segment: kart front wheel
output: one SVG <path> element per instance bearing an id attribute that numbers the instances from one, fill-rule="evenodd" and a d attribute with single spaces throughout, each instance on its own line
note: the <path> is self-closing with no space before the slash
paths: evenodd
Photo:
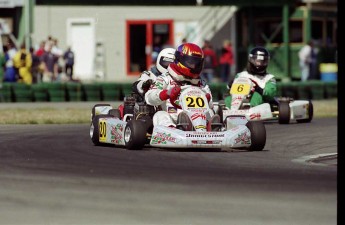
<path id="1" fill-rule="evenodd" d="M 248 121 L 246 125 L 250 131 L 251 139 L 251 145 L 249 148 L 250 151 L 261 151 L 264 149 L 266 142 L 266 130 L 264 125 L 262 121 Z"/>
<path id="2" fill-rule="evenodd" d="M 308 114 L 308 118 L 306 119 L 297 119 L 296 121 L 299 123 L 310 123 L 313 118 L 313 104 L 310 99 L 309 102 L 307 110 Z"/>
<path id="3" fill-rule="evenodd" d="M 147 129 L 143 121 L 139 120 L 131 120 L 126 124 L 124 136 L 125 144 L 126 148 L 130 150 L 134 150 L 136 149 L 141 150 L 144 146 L 146 142 L 147 136 L 146 138 L 147 130 Z"/>
<path id="4" fill-rule="evenodd" d="M 279 105 L 279 111 L 278 120 L 279 124 L 289 124 L 290 122 L 290 117 L 291 117 L 290 113 L 290 109 L 289 102 L 287 102 L 283 101 L 285 102 L 280 102 Z"/>

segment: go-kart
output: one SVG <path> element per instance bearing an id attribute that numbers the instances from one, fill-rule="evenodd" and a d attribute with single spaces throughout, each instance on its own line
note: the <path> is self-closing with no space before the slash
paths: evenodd
<path id="1" fill-rule="evenodd" d="M 148 105 L 144 102 L 138 102 L 134 93 L 129 96 L 125 97 L 124 104 L 120 105 L 119 108 L 114 108 L 109 104 L 97 104 L 93 106 L 91 116 L 90 135 L 92 142 L 96 145 L 111 144 L 124 146 L 128 149 L 132 149 L 139 148 L 149 142 L 153 127 L 152 118 L 154 113 L 157 109 L 155 107 Z M 138 139 L 137 138 L 136 142 L 129 140 L 128 130 L 130 130 L 135 134 L 139 132 L 144 135 L 136 135 Z M 140 142 L 139 146 L 135 145 Z"/>
<path id="2" fill-rule="evenodd" d="M 98 106 L 94 108 L 95 115 L 94 115 L 90 129 L 90 137 L 95 145 L 106 144 L 112 144 L 120 146 L 124 146 L 128 149 L 142 149 L 145 145 L 162 148 L 219 148 L 233 148 L 246 149 L 252 151 L 262 151 L 266 142 L 266 132 L 264 124 L 260 121 L 249 121 L 243 116 L 230 116 L 223 122 L 218 114 L 217 114 L 210 108 L 205 94 L 200 88 L 193 86 L 186 85 L 181 87 L 181 92 L 178 99 L 171 99 L 177 109 L 178 113 L 176 127 L 169 127 L 160 125 L 152 126 L 152 119 L 149 115 L 145 114 L 141 117 L 140 110 L 132 116 L 126 121 L 126 114 L 122 117 L 110 115 L 115 113 L 110 108 L 107 114 L 96 115 L 104 106 Z"/>
<path id="3" fill-rule="evenodd" d="M 246 117 L 249 121 L 258 121 L 277 120 L 281 124 L 289 124 L 292 119 L 300 123 L 308 123 L 312 121 L 313 115 L 313 105 L 311 100 L 295 100 L 291 98 L 285 97 L 277 97 L 272 101 L 268 103 L 264 103 L 260 105 L 252 107 L 250 105 L 250 100 L 253 93 L 253 87 L 255 84 L 248 78 L 244 77 L 240 77 L 235 79 L 230 89 L 230 94 L 232 97 L 231 108 L 225 107 L 224 101 L 220 101 L 217 103 L 215 103 L 217 109 L 224 115 L 221 116 L 225 119 L 227 116 L 238 115 L 242 115 Z"/>

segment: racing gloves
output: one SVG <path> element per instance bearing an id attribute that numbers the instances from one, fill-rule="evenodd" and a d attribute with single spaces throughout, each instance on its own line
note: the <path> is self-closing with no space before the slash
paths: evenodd
<path id="1" fill-rule="evenodd" d="M 257 83 L 257 82 L 252 79 L 250 79 L 253 83 L 254 85 L 252 89 L 252 92 L 255 92 L 253 91 L 260 93 L 258 94 L 263 95 L 263 90 Z"/>
<path id="2" fill-rule="evenodd" d="M 180 86 L 173 86 L 173 87 L 167 90 L 164 90 L 160 92 L 159 97 L 162 101 L 166 100 L 170 98 L 171 99 L 176 100 L 178 96 L 179 95 L 181 90 Z"/>
<path id="3" fill-rule="evenodd" d="M 151 79 L 146 80 L 142 85 L 142 88 L 145 94 L 147 91 L 148 91 L 153 82 L 153 80 Z"/>

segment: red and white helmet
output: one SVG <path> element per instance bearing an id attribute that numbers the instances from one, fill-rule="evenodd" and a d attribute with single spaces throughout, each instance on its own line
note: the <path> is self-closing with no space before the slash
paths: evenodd
<path id="1" fill-rule="evenodd" d="M 158 55 L 156 62 L 156 66 L 158 70 L 160 73 L 164 73 L 167 72 L 167 69 L 170 63 L 174 62 L 175 56 L 175 51 L 177 51 L 173 48 L 164 48 L 163 51 L 162 49 Z"/>
<path id="2" fill-rule="evenodd" d="M 176 49 L 175 56 L 175 62 L 170 64 L 170 68 L 176 73 L 170 73 L 174 79 L 180 81 L 200 79 L 200 74 L 203 68 L 204 58 L 204 54 L 202 50 L 198 45 L 191 43 L 186 43 L 181 45 Z"/>

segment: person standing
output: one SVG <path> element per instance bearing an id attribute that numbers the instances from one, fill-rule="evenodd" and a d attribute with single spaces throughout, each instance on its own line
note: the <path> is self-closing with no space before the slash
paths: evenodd
<path id="1" fill-rule="evenodd" d="M 311 41 L 309 41 L 306 45 L 302 47 L 298 53 L 299 60 L 299 64 L 301 71 L 301 81 L 307 81 L 310 76 L 310 69 L 312 61 L 312 56 L 313 42 Z"/>
<path id="2" fill-rule="evenodd" d="M 40 83 L 42 78 L 42 76 L 39 66 L 40 68 L 41 60 L 40 62 L 40 57 L 35 54 L 34 49 L 33 47 L 30 47 L 30 51 L 32 59 L 32 64 L 31 71 L 32 75 L 33 83 Z"/>
<path id="3" fill-rule="evenodd" d="M 73 75 L 74 59 L 74 53 L 71 49 L 71 47 L 68 47 L 68 48 L 65 52 L 63 57 L 65 62 L 65 72 L 69 79 L 72 80 L 73 80 Z"/>
<path id="4" fill-rule="evenodd" d="M 42 81 L 44 82 L 48 82 L 55 81 L 57 77 L 58 71 L 58 67 L 57 60 L 58 62 L 58 57 L 54 55 L 51 51 L 52 47 L 51 45 L 48 45 L 46 50 L 44 54 L 43 54 L 41 58 L 41 62 L 43 63 L 43 74 Z"/>
<path id="5" fill-rule="evenodd" d="M 3 50 L 4 51 L 0 53 L 0 85 L 3 82 L 4 78 L 5 70 L 6 58 L 5 54 L 6 50 L 4 45 Z"/>
<path id="6" fill-rule="evenodd" d="M 19 76 L 19 77 L 18 81 L 27 84 L 32 84 L 32 73 L 31 75 L 32 58 L 30 52 L 26 50 L 26 48 L 25 44 L 22 44 L 20 49 L 15 55 L 13 58 L 14 67 L 17 69 Z"/>
<path id="7" fill-rule="evenodd" d="M 231 67 L 234 63 L 234 58 L 232 46 L 231 42 L 228 40 L 224 40 L 223 45 L 221 49 L 221 54 L 219 59 L 220 67 L 220 75 L 221 81 L 227 83 L 230 81 L 231 71 Z"/>
<path id="8" fill-rule="evenodd" d="M 207 40 L 205 40 L 202 49 L 204 53 L 204 64 L 203 69 L 201 75 L 201 79 L 203 79 L 209 83 L 211 83 L 213 79 L 215 71 L 216 66 L 218 66 L 218 63 L 216 54 L 212 47 L 210 42 Z"/>
<path id="9" fill-rule="evenodd" d="M 17 51 L 16 47 L 15 46 L 12 42 L 8 42 L 5 51 L 5 58 L 6 62 L 5 67 L 4 82 L 16 82 L 19 75 L 18 75 L 16 70 L 13 64 L 13 57 L 16 55 Z"/>

